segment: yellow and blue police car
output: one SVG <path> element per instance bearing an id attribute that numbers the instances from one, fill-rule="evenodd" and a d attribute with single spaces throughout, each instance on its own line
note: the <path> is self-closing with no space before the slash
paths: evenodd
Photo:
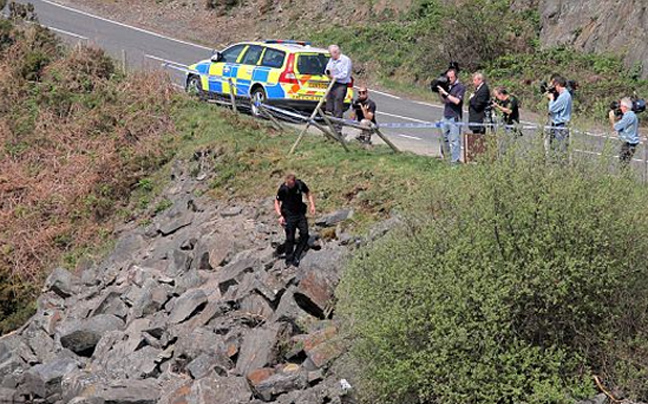
<path id="1" fill-rule="evenodd" d="M 287 40 L 268 40 L 260 42 L 248 42 L 236 43 L 213 55 L 210 60 L 201 61 L 189 67 L 186 80 L 186 91 L 209 97 L 230 97 L 230 79 L 233 84 L 236 97 L 249 100 L 252 114 L 258 116 L 260 112 L 256 106 L 257 102 L 304 111 L 312 111 L 325 93 L 330 81 L 324 72 L 330 56 L 327 50 L 313 47 L 308 42 Z M 353 98 L 353 84 L 351 83 L 345 102 L 348 108 Z"/>

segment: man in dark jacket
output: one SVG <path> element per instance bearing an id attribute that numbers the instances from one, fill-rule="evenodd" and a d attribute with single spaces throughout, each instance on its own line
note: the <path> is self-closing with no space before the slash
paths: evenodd
<path id="1" fill-rule="evenodd" d="M 289 174 L 279 189 L 275 201 L 275 210 L 279 217 L 279 223 L 285 228 L 286 238 L 285 246 L 286 262 L 287 266 L 298 266 L 303 252 L 307 245 L 309 237 L 308 226 L 306 215 L 307 208 L 303 200 L 303 196 L 307 197 L 310 207 L 310 214 L 315 214 L 315 208 L 314 197 L 307 185 L 293 174 Z M 295 239 L 297 229 L 299 232 L 299 241 L 295 250 Z"/>
<path id="2" fill-rule="evenodd" d="M 471 96 L 469 103 L 469 124 L 471 123 L 484 124 L 485 112 L 491 102 L 490 91 L 485 81 L 482 73 L 475 73 L 472 79 L 475 91 Z M 474 134 L 485 134 L 487 129 L 483 126 L 470 126 L 470 128 Z"/>

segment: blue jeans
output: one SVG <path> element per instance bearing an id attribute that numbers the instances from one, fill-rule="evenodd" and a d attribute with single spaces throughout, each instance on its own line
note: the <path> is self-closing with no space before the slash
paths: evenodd
<path id="1" fill-rule="evenodd" d="M 551 124 L 555 127 L 551 129 L 550 136 L 550 152 L 553 158 L 563 162 L 568 159 L 568 154 L 570 131 L 563 122 L 558 124 Z"/>
<path id="2" fill-rule="evenodd" d="M 441 122 L 441 126 L 443 137 L 442 149 L 445 159 L 449 155 L 451 159 L 451 163 L 456 164 L 460 162 L 461 150 L 461 133 L 460 126 L 457 125 L 458 122 L 458 118 L 444 118 Z"/>

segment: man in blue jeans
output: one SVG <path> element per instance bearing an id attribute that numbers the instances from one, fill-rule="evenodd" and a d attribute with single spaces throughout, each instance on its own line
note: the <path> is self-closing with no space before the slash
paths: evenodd
<path id="1" fill-rule="evenodd" d="M 465 86 L 458 81 L 456 69 L 449 69 L 446 73 L 449 83 L 449 89 L 447 90 L 439 86 L 438 89 L 441 100 L 445 105 L 444 110 L 444 117 L 442 121 L 443 145 L 442 149 L 444 157 L 450 155 L 451 164 L 459 164 L 461 153 L 461 132 L 459 124 L 462 121 L 463 111 L 463 100 L 466 90 Z"/>
<path id="2" fill-rule="evenodd" d="M 552 127 L 549 140 L 550 150 L 555 156 L 562 160 L 567 159 L 569 140 L 569 130 L 568 126 L 571 119 L 572 109 L 572 99 L 571 94 L 567 87 L 567 80 L 559 76 L 554 79 L 554 84 L 557 96 L 550 90 L 547 94 L 549 101 L 548 110 Z"/>

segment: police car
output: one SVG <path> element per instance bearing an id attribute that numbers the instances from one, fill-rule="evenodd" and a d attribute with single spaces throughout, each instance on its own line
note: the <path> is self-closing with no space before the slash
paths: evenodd
<path id="1" fill-rule="evenodd" d="M 186 80 L 186 91 L 213 98 L 230 96 L 230 79 L 233 84 L 235 96 L 249 101 L 252 114 L 256 116 L 260 114 L 256 101 L 280 107 L 312 112 L 325 93 L 330 81 L 324 72 L 330 56 L 327 50 L 311 47 L 309 42 L 280 40 L 267 40 L 260 42 L 245 42 L 234 44 L 221 51 L 215 53 L 210 60 L 201 61 L 189 67 Z M 350 105 L 353 98 L 353 83 L 350 83 L 345 104 Z"/>

